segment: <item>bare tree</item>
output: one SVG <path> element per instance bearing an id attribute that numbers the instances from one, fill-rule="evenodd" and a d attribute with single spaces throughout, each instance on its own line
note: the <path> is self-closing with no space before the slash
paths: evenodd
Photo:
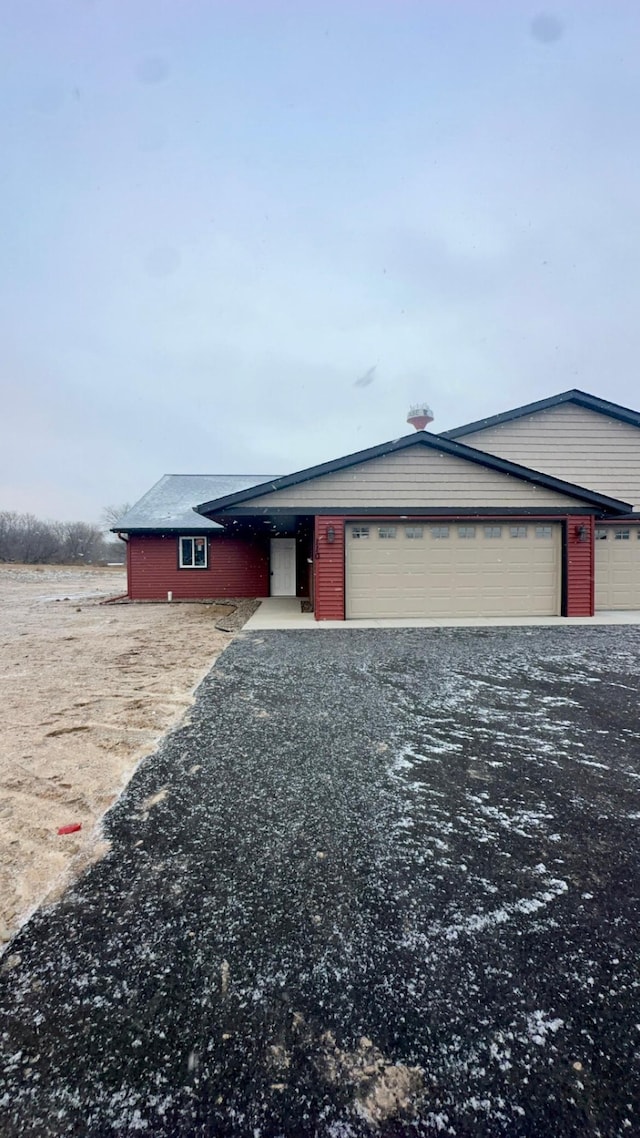
<path id="1" fill-rule="evenodd" d="M 131 504 L 127 502 L 120 505 L 109 505 L 104 508 L 102 514 L 102 519 L 106 528 L 110 529 L 131 509 Z"/>
<path id="2" fill-rule="evenodd" d="M 0 513 L 0 561 L 20 562 L 31 564 L 54 563 L 94 563 L 105 559 L 106 551 L 102 533 L 98 526 L 81 522 L 69 523 L 44 521 L 30 514 L 20 514 L 6 510 Z"/>

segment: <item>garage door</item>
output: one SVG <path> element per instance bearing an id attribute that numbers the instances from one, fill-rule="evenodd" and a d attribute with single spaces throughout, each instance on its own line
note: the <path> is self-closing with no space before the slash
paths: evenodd
<path id="1" fill-rule="evenodd" d="M 595 602 L 597 610 L 640 610 L 640 526 L 621 527 L 617 526 L 596 527 L 595 562 Z"/>
<path id="2" fill-rule="evenodd" d="M 347 581 L 346 612 L 347 618 L 382 618 L 553 615 L 560 613 L 561 547 L 561 526 L 557 524 L 388 524 L 366 523 L 346 524 L 346 567 Z"/>

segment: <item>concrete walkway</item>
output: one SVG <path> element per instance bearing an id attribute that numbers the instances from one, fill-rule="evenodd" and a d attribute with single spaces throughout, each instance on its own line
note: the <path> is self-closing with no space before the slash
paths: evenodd
<path id="1" fill-rule="evenodd" d="M 520 627 L 527 626 L 540 627 L 557 626 L 567 628 L 579 625 L 640 625 L 640 611 L 602 611 L 591 617 L 580 617 L 570 618 L 554 616 L 544 617 L 487 617 L 380 619 L 353 619 L 346 621 L 316 621 L 313 612 L 301 612 L 301 598 L 287 597 L 263 598 L 259 607 L 244 627 L 249 631 L 298 629 L 302 630 L 387 628 L 392 629 L 410 628 L 475 627 Z"/>

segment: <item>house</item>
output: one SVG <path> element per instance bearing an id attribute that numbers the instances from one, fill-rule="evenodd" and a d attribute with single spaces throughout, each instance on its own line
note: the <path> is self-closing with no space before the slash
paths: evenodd
<path id="1" fill-rule="evenodd" d="M 197 599 L 279 596 L 311 597 L 316 619 L 506 616 L 590 616 L 595 609 L 640 609 L 640 413 L 575 390 L 439 434 L 425 430 L 285 476 L 210 476 L 166 475 L 113 527 L 127 542 L 128 593 L 135 600 Z"/>

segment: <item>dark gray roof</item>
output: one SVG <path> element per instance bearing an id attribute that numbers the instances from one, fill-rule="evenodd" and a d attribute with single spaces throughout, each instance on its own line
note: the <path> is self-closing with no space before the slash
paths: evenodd
<path id="1" fill-rule="evenodd" d="M 195 508 L 200 502 L 230 495 L 268 481 L 275 476 L 263 475 L 181 475 L 165 474 L 130 510 L 111 527 L 114 532 L 155 531 L 211 531 L 223 528 L 216 522 L 196 512 Z"/>
<path id="2" fill-rule="evenodd" d="M 584 501 L 589 504 L 618 512 L 628 512 L 629 504 L 476 449 L 427 431 L 418 431 L 409 435 L 288 475 L 273 479 L 271 485 L 256 484 L 214 499 L 201 502 L 196 509 L 203 514 L 220 514 L 241 509 L 246 514 L 251 507 L 244 508 L 244 503 L 253 503 L 253 512 L 260 512 L 260 497 L 360 463 L 408 448 L 423 446 L 467 460 L 472 463 L 503 473 Z M 326 506 L 336 508 L 335 504 L 328 498 Z"/>
<path id="3" fill-rule="evenodd" d="M 450 440 L 455 440 L 470 434 L 532 414 L 549 409 L 564 403 L 571 403 L 635 426 L 640 426 L 640 412 L 603 399 L 577 389 L 572 389 L 548 398 L 517 407 L 508 411 L 496 414 L 477 421 L 471 422 L 441 433 L 439 437 Z"/>

